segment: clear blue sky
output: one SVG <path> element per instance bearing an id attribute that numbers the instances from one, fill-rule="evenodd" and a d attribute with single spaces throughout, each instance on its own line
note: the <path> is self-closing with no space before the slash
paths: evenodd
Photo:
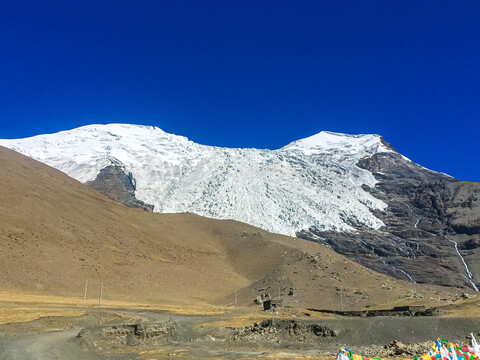
<path id="1" fill-rule="evenodd" d="M 84 0 L 38 1 L 2 0 L 0 17 L 0 138 L 15 138 L 53 132 L 93 123 L 123 122 L 155 125 L 169 132 L 182 135 L 202 144 L 236 147 L 278 148 L 294 140 L 312 135 L 322 130 L 350 133 L 379 133 L 403 154 L 422 165 L 464 180 L 480 180 L 480 0 L 394 0 L 268 1 L 248 0 L 94 1 Z"/>

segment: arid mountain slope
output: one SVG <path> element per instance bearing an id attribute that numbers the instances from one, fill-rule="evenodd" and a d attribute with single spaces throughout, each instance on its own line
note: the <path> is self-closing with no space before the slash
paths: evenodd
<path id="1" fill-rule="evenodd" d="M 391 299 L 405 296 L 412 288 L 409 284 L 367 269 L 316 243 L 269 233 L 235 221 L 206 219 L 193 214 L 155 214 L 127 207 L 111 200 L 57 170 L 0 146 L 0 270 L 2 274 L 0 288 L 4 289 L 61 295 L 75 295 L 82 296 L 85 280 L 89 279 L 89 296 L 97 296 L 100 279 L 104 279 L 104 293 L 106 297 L 134 301 L 201 301 L 223 303 L 233 299 L 234 290 L 239 289 L 239 303 L 250 303 L 260 288 L 275 294 L 280 286 L 282 296 L 299 305 L 323 307 L 338 307 L 338 292 L 342 290 L 346 303 L 356 307 L 374 304 L 384 298 L 387 290 Z M 418 290 L 432 296 L 438 289 L 425 287 Z M 285 293 L 291 288 L 296 288 L 294 296 L 288 297 Z"/>

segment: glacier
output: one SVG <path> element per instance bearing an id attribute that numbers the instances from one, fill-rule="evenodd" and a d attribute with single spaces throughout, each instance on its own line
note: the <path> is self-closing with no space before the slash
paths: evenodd
<path id="1" fill-rule="evenodd" d="M 253 225 L 272 232 L 293 236 L 299 231 L 312 228 L 320 230 L 353 231 L 358 225 L 377 230 L 385 224 L 372 214 L 372 210 L 384 210 L 387 205 L 364 190 L 361 185 L 375 186 L 376 181 L 372 173 L 355 165 L 359 160 L 377 153 L 395 151 L 378 135 L 350 135 L 323 131 L 310 137 L 296 141 L 276 150 L 248 148 L 226 148 L 198 144 L 182 136 L 170 134 L 154 126 L 122 124 L 103 125 L 89 125 L 71 130 L 21 139 L 0 140 L 0 144 L 53 167 L 84 183 L 95 179 L 100 170 L 111 165 L 121 166 L 126 173 L 131 173 L 136 185 L 135 197 L 140 200 L 154 206 L 154 212 L 165 213 L 190 212 L 217 219 L 233 219 Z"/>

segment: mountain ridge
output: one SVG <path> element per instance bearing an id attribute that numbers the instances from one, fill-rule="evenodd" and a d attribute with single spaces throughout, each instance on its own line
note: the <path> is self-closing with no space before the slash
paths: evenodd
<path id="1" fill-rule="evenodd" d="M 480 281 L 480 205 L 480 182 L 461 182 L 447 175 L 424 168 L 400 154 L 378 134 L 350 135 L 325 131 L 290 143 L 279 149 L 229 148 L 196 144 L 185 137 L 169 134 L 156 127 L 124 124 L 92 125 L 54 134 L 16 140 L 0 140 L 0 145 L 4 145 L 50 165 L 95 188 L 111 198 L 129 205 L 164 213 L 189 212 L 212 218 L 237 220 L 277 233 L 300 237 L 321 243 L 377 271 L 414 282 L 474 288 Z"/>

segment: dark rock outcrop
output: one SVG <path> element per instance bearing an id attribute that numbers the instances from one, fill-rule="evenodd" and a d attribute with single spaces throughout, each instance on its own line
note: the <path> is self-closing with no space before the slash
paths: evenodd
<path id="1" fill-rule="evenodd" d="M 90 181 L 85 184 L 89 186 L 111 199 L 122 203 L 130 207 L 140 208 L 146 211 L 153 211 L 153 206 L 135 198 L 135 192 L 136 189 L 135 182 L 131 173 L 126 174 L 124 170 L 121 166 L 111 165 L 102 169 L 95 180 Z"/>

